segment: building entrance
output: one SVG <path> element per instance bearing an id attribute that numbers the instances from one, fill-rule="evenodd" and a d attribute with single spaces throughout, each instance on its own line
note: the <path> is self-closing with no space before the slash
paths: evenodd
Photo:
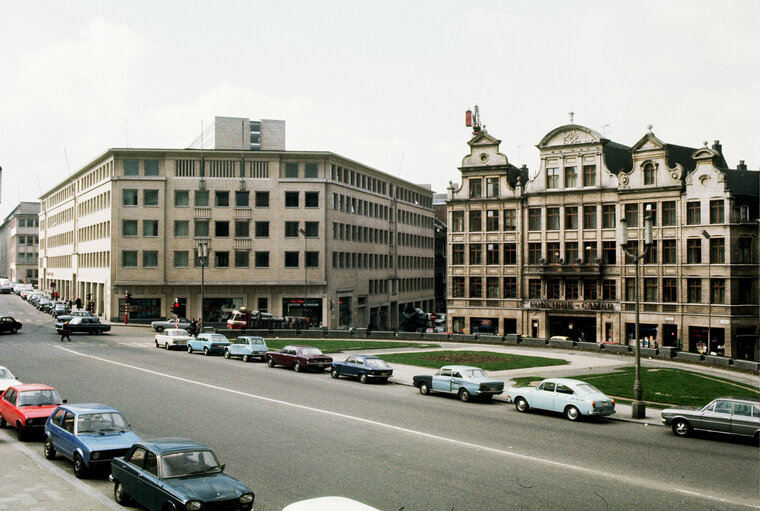
<path id="1" fill-rule="evenodd" d="M 576 341 L 593 342 L 598 342 L 597 335 L 596 317 L 564 316 L 549 316 L 549 336 L 566 336 Z"/>

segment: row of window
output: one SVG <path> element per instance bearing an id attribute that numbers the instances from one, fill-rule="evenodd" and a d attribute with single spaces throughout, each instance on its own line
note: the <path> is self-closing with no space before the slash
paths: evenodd
<path id="1" fill-rule="evenodd" d="M 17 235 L 17 244 L 22 245 L 33 246 L 38 244 L 38 236 L 34 235 Z"/>
<path id="2" fill-rule="evenodd" d="M 353 170 L 344 168 L 333 164 L 331 167 L 331 180 L 336 181 L 372 192 L 393 197 L 394 196 L 393 185 L 386 182 Z M 432 207 L 432 198 L 422 194 L 397 185 L 395 193 L 396 199 L 412 204 L 421 205 L 428 208 Z"/>
<path id="3" fill-rule="evenodd" d="M 82 242 L 95 240 L 109 238 L 111 234 L 110 229 L 110 221 L 105 221 L 78 229 L 78 241 Z"/>
<path id="4" fill-rule="evenodd" d="M 101 210 L 111 208 L 111 192 L 109 190 L 105 192 L 80 202 L 77 207 L 79 217 L 94 213 Z"/>
<path id="5" fill-rule="evenodd" d="M 214 251 L 208 265 L 217 268 L 250 268 L 250 251 L 234 251 L 231 256 L 230 251 Z M 147 250 L 141 251 L 141 265 L 137 265 L 140 259 L 138 250 L 122 250 L 121 255 L 123 268 L 159 268 L 159 251 L 153 250 Z M 173 251 L 173 268 L 190 268 L 190 259 L 192 256 L 194 267 L 201 267 L 200 259 L 194 251 Z M 284 254 L 284 268 L 298 268 L 301 264 L 301 252 L 287 250 Z M 255 251 L 254 256 L 254 268 L 270 268 L 270 251 Z M 319 268 L 319 252 L 309 252 L 305 253 L 306 268 Z"/>
<path id="6" fill-rule="evenodd" d="M 38 263 L 39 259 L 38 253 L 33 253 L 17 252 L 16 264 L 34 264 Z"/>
<path id="7" fill-rule="evenodd" d="M 332 209 L 374 218 L 377 218 L 385 220 L 389 219 L 390 210 L 389 206 L 337 193 L 332 193 Z"/>
<path id="8" fill-rule="evenodd" d="M 139 204 L 139 189 L 123 189 L 122 205 L 129 206 L 159 207 L 159 191 L 155 189 L 143 189 L 143 202 Z M 194 190 L 194 207 L 210 207 L 211 192 L 207 190 Z M 190 207 L 190 190 L 174 190 L 174 207 Z M 250 208 L 250 191 L 234 191 L 234 207 L 243 208 Z M 300 208 L 300 192 L 287 190 L 284 194 L 284 207 L 289 208 Z M 224 190 L 214 191 L 214 207 L 230 207 L 230 191 Z M 269 191 L 258 191 L 254 193 L 255 208 L 270 208 L 270 203 Z M 319 208 L 319 192 L 304 192 L 304 207 L 309 208 Z"/>
<path id="9" fill-rule="evenodd" d="M 563 176 L 564 188 L 578 188 L 579 180 L 579 175 L 578 166 L 565 166 Z M 582 187 L 592 187 L 596 186 L 597 176 L 597 168 L 595 164 L 582 165 Z M 546 189 L 556 189 L 560 188 L 560 168 L 556 167 L 546 167 Z"/>
<path id="10" fill-rule="evenodd" d="M 26 217 L 18 216 L 17 219 L 17 223 L 19 228 L 24 227 L 38 227 L 38 217 Z"/>
<path id="11" fill-rule="evenodd" d="M 234 238 L 250 238 L 250 221 L 245 220 L 231 221 L 213 221 L 214 236 L 220 238 L 227 238 L 232 234 L 230 228 L 234 223 Z M 194 226 L 193 237 L 211 237 L 210 227 L 213 223 L 208 220 L 194 220 Z M 142 220 L 142 237 L 159 237 L 159 220 Z M 139 220 L 122 220 L 122 237 L 134 237 L 139 236 Z M 184 238 L 190 236 L 190 220 L 174 220 L 174 238 Z M 300 222 L 285 221 L 284 226 L 284 237 L 289 238 L 297 238 L 301 233 Z M 255 238 L 268 238 L 270 234 L 270 221 L 265 221 L 254 221 L 255 231 Z M 319 222 L 308 222 L 303 222 L 303 230 L 307 238 L 319 238 Z"/>

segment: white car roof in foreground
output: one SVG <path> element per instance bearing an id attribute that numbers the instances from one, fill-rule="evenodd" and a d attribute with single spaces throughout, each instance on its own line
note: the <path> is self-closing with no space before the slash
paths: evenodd
<path id="1" fill-rule="evenodd" d="M 348 498 L 336 496 L 325 496 L 301 501 L 293 503 L 283 508 L 283 511 L 379 511 L 378 509 Z"/>

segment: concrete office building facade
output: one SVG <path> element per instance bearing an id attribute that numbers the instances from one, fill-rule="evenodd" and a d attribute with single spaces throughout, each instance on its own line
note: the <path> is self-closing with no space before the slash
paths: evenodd
<path id="1" fill-rule="evenodd" d="M 696 148 L 665 144 L 650 131 L 631 147 L 610 141 L 593 130 L 573 123 L 553 129 L 539 143 L 540 169 L 531 177 L 527 168 L 516 168 L 499 151 L 500 141 L 478 129 L 469 142 L 470 151 L 461 164 L 462 183 L 448 189 L 449 252 L 448 257 L 448 309 L 450 326 L 454 331 L 512 333 L 535 337 L 563 335 L 579 340 L 633 344 L 635 329 L 635 266 L 619 247 L 619 218 L 627 218 L 630 248 L 643 250 L 644 217 L 650 215 L 654 221 L 654 243 L 641 264 L 640 342 L 757 360 L 760 317 L 759 213 L 760 172 L 748 170 L 742 161 L 735 169 L 728 168 L 720 144 Z"/>
<path id="2" fill-rule="evenodd" d="M 0 227 L 0 268 L 1 276 L 15 282 L 36 284 L 38 277 L 38 237 L 39 233 L 38 222 L 38 216 L 40 209 L 40 202 L 20 202 L 7 216 Z"/>

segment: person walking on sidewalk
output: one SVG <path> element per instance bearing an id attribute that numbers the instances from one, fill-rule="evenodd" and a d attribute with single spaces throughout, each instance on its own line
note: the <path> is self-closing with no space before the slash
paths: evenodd
<path id="1" fill-rule="evenodd" d="M 61 342 L 65 342 L 64 339 L 68 339 L 69 342 L 71 342 L 70 333 L 69 323 L 70 322 L 66 321 L 63 323 L 61 335 Z"/>

